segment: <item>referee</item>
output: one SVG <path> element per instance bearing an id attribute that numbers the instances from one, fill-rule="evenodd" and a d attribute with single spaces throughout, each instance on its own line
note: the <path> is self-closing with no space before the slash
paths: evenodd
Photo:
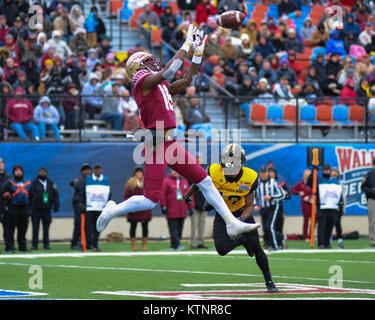
<path id="1" fill-rule="evenodd" d="M 284 247 L 285 237 L 281 232 L 277 231 L 277 218 L 282 207 L 281 202 L 286 198 L 286 194 L 282 187 L 280 187 L 276 180 L 270 177 L 266 166 L 261 166 L 259 176 L 260 176 L 258 188 L 256 192 L 256 204 L 255 209 L 260 211 L 264 235 L 265 248 L 268 248 L 273 251 L 277 250 Z"/>

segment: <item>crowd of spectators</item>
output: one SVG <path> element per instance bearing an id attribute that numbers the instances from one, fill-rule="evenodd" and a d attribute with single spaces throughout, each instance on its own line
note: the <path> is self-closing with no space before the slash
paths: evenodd
<path id="1" fill-rule="evenodd" d="M 202 0 L 195 9 L 187 8 L 180 15 L 181 23 L 177 26 L 173 16 L 164 23 L 157 16 L 165 13 L 152 7 L 156 23 L 153 28 L 162 28 L 162 39 L 174 49 L 178 49 L 181 43 L 182 34 L 186 34 L 189 23 L 194 23 L 210 34 L 205 50 L 205 57 L 201 71 L 207 76 L 196 84 L 198 91 L 207 91 L 213 95 L 225 95 L 221 88 L 244 100 L 249 107 L 249 100 L 266 105 L 277 104 L 296 104 L 296 98 L 299 106 L 307 104 L 320 104 L 330 97 L 333 103 L 347 105 L 356 104 L 365 106 L 375 93 L 375 70 L 372 58 L 375 56 L 375 9 L 367 0 L 356 0 L 351 7 L 345 6 L 338 1 L 314 3 L 317 5 L 324 5 L 326 9 L 333 5 L 341 5 L 343 14 L 343 25 L 337 28 L 329 28 L 328 16 L 325 12 L 316 26 L 308 15 L 305 20 L 302 27 L 295 23 L 293 19 L 301 11 L 301 1 L 293 0 L 276 1 L 278 8 L 278 17 L 270 15 L 261 22 L 246 18 L 243 25 L 232 30 L 217 26 L 215 16 L 227 10 L 239 10 L 247 14 L 246 2 L 238 0 L 230 1 L 222 0 L 217 2 L 216 8 L 209 0 Z M 304 56 L 307 50 L 316 52 L 314 57 Z M 172 16 L 169 7 L 165 5 L 166 16 Z M 184 1 L 178 1 L 182 9 Z M 305 4 L 312 5 L 308 0 Z"/>
<path id="2" fill-rule="evenodd" d="M 104 14 L 96 6 L 88 7 L 84 12 L 84 6 L 92 5 L 88 1 L 72 0 L 34 1 L 19 0 L 15 1 L 0 0 L 0 115 L 1 121 L 0 138 L 4 138 L 4 129 L 11 129 L 24 141 L 32 139 L 36 141 L 46 139 L 46 129 L 51 131 L 51 138 L 61 140 L 60 130 L 65 129 L 78 129 L 83 127 L 85 119 L 104 120 L 112 130 L 131 130 L 140 126 L 137 107 L 129 93 L 129 80 L 126 75 L 124 64 L 120 62 L 112 48 L 103 19 Z M 141 46 L 134 50 L 142 50 Z M 89 10 L 89 15 L 83 14 Z"/>
<path id="3" fill-rule="evenodd" d="M 239 10 L 247 14 L 246 1 L 236 0 L 231 1 L 221 0 L 214 5 L 212 1 L 178 1 L 179 9 L 177 15 L 169 3 L 158 0 L 147 2 L 138 21 L 144 30 L 162 29 L 162 39 L 176 50 L 181 47 L 190 23 L 194 23 L 209 34 L 200 75 L 195 84 L 196 95 L 204 91 L 211 95 L 221 96 L 224 90 L 238 97 L 246 103 L 243 109 L 248 118 L 250 102 L 265 104 L 295 104 L 298 97 L 298 105 L 321 103 L 327 97 L 332 97 L 335 104 L 349 105 L 354 103 L 365 106 L 375 93 L 375 70 L 372 59 L 375 54 L 375 9 L 365 0 L 356 0 L 349 10 L 343 5 L 343 28 L 329 28 L 328 17 L 325 12 L 316 26 L 308 16 L 301 27 L 293 21 L 293 16 L 300 12 L 302 3 L 297 0 L 281 0 L 277 3 L 279 16 L 270 15 L 261 22 L 248 18 L 242 26 L 232 30 L 219 27 L 214 16 L 228 10 Z M 122 60 L 114 52 L 103 21 L 103 13 L 95 6 L 85 9 L 90 3 L 78 0 L 29 1 L 23 0 L 0 0 L 0 116 L 6 127 L 15 131 L 22 140 L 34 139 L 41 140 L 45 138 L 45 130 L 51 128 L 54 139 L 61 139 L 59 130 L 83 128 L 86 119 L 100 119 L 106 121 L 111 129 L 122 130 L 132 130 L 142 125 L 139 119 L 138 109 L 131 95 L 131 83 L 125 72 L 125 64 L 129 56 L 136 51 L 145 50 L 141 42 L 135 43 Z M 193 125 L 210 123 L 198 99 L 189 100 L 189 111 L 179 101 L 186 100 L 187 94 L 175 102 L 176 113 L 183 128 L 189 128 Z M 319 49 L 312 59 L 301 58 L 308 48 Z M 33 15 L 29 13 L 30 5 L 38 5 L 36 25 Z M 334 4 L 341 5 L 338 0 L 323 4 L 327 7 Z M 167 60 L 174 54 L 171 50 L 166 50 Z M 186 72 L 182 68 L 176 75 L 176 79 Z M 46 103 L 46 97 L 50 98 L 48 107 L 41 106 Z M 191 122 L 191 113 L 195 121 Z"/>

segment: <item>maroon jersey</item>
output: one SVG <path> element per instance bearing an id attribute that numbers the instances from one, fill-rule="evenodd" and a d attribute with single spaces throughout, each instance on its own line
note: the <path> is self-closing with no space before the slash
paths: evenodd
<path id="1" fill-rule="evenodd" d="M 140 111 L 141 118 L 146 129 L 156 129 L 156 121 L 164 122 L 164 128 L 167 129 L 175 128 L 176 124 L 172 101 L 172 98 L 169 91 L 169 82 L 166 80 L 156 86 L 155 89 L 145 96 L 142 93 L 142 84 L 145 78 L 153 74 L 151 71 L 143 69 L 138 71 L 133 77 L 132 86 L 132 93 L 135 100 Z"/>

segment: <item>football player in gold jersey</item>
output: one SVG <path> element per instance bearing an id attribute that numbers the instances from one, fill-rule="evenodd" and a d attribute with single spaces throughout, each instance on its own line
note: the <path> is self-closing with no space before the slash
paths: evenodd
<path id="1" fill-rule="evenodd" d="M 215 186 L 221 194 L 225 202 L 235 217 L 242 221 L 250 223 L 256 223 L 252 214 L 254 203 L 255 191 L 258 185 L 258 174 L 253 170 L 245 166 L 246 158 L 243 148 L 237 144 L 230 144 L 223 149 L 220 164 L 213 164 L 208 167 L 207 171 L 211 178 Z M 267 257 L 260 244 L 259 238 L 259 234 L 257 230 L 250 232 L 241 234 L 235 238 L 230 238 L 226 231 L 226 226 L 224 221 L 217 212 L 214 219 L 213 232 L 213 236 L 216 249 L 219 255 L 225 255 L 240 245 L 244 246 L 250 257 L 254 255 L 257 263 L 262 272 L 266 283 L 267 291 L 271 293 L 279 292 L 272 280 Z M 191 195 L 198 190 L 198 186 L 192 184 L 184 196 L 185 201 L 189 202 Z"/>

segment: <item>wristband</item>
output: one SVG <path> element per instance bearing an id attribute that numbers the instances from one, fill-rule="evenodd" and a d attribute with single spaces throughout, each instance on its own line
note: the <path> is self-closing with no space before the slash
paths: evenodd
<path id="1" fill-rule="evenodd" d="M 185 41 L 181 48 L 181 50 L 184 50 L 187 54 L 189 51 L 191 46 L 186 42 Z"/>
<path id="2" fill-rule="evenodd" d="M 200 64 L 202 59 L 202 56 L 200 55 L 195 55 L 194 53 L 192 60 L 193 63 L 196 64 Z"/>

